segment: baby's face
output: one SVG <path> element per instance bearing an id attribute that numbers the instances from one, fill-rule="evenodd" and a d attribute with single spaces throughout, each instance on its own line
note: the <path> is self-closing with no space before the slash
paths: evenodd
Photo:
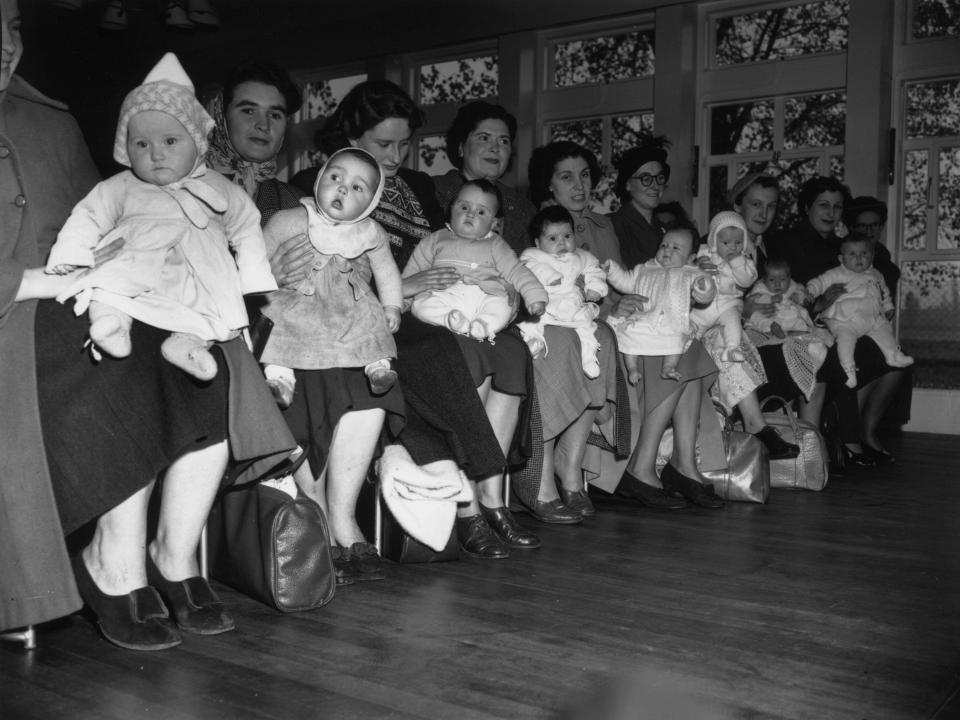
<path id="1" fill-rule="evenodd" d="M 453 204 L 451 210 L 450 226 L 456 235 L 465 239 L 477 239 L 485 237 L 490 231 L 496 218 L 497 206 L 496 197 L 473 186 L 467 186 L 462 189 Z"/>
<path id="2" fill-rule="evenodd" d="M 665 234 L 657 251 L 656 258 L 662 267 L 679 268 L 688 263 L 693 251 L 693 236 L 689 231 L 681 230 L 672 230 Z"/>
<path id="3" fill-rule="evenodd" d="M 562 255 L 573 251 L 575 246 L 573 229 L 570 223 L 547 223 L 535 242 L 537 247 L 542 251 L 550 255 Z"/>
<path id="4" fill-rule="evenodd" d="M 744 235 L 743 231 L 735 227 L 726 227 L 719 230 L 716 235 L 717 254 L 726 261 L 743 254 L 744 246 Z"/>
<path id="5" fill-rule="evenodd" d="M 768 289 L 775 294 L 781 294 L 787 291 L 791 282 L 791 277 L 786 268 L 778 267 L 773 267 L 766 270 L 764 281 Z"/>
<path id="6" fill-rule="evenodd" d="M 367 163 L 349 154 L 340 154 L 326 165 L 320 179 L 316 195 L 317 204 L 332 220 L 344 222 L 355 220 L 370 206 L 379 182 L 376 171 Z"/>
<path id="7" fill-rule="evenodd" d="M 174 116 L 158 111 L 148 110 L 137 113 L 130 118 L 127 134 L 127 150 L 133 172 L 142 181 L 159 186 L 167 185 L 188 176 L 195 167 L 198 156 L 196 144 L 184 126 Z"/>
<path id="8" fill-rule="evenodd" d="M 873 252 L 871 244 L 865 241 L 858 242 L 848 242 L 843 244 L 841 248 L 840 259 L 841 264 L 847 269 L 853 272 L 860 273 L 864 272 L 871 267 L 873 256 Z"/>

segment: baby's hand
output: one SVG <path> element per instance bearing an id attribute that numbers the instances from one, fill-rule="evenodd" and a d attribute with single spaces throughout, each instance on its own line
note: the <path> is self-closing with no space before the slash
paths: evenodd
<path id="1" fill-rule="evenodd" d="M 776 294 L 771 296 L 771 300 L 773 304 L 779 303 L 783 301 L 783 297 L 782 293 L 778 293 Z"/>
<path id="2" fill-rule="evenodd" d="M 61 264 L 47 270 L 47 274 L 64 275 L 68 274 L 76 270 L 78 266 L 74 265 L 65 264 Z"/>
<path id="3" fill-rule="evenodd" d="M 696 259 L 696 265 L 703 271 L 712 274 L 717 274 L 718 266 L 710 260 L 709 256 L 703 256 Z"/>
<path id="4" fill-rule="evenodd" d="M 389 306 L 384 308 L 385 317 L 387 326 L 391 333 L 396 333 L 400 327 L 401 317 L 401 313 L 400 309 L 392 306 Z"/>
<path id="5" fill-rule="evenodd" d="M 791 301 L 798 305 L 805 305 L 808 299 L 808 295 L 805 290 L 798 290 L 789 296 Z"/>
<path id="6" fill-rule="evenodd" d="M 531 315 L 537 316 L 541 316 L 545 313 L 546 307 L 546 303 L 542 302 L 535 302 L 528 305 L 528 310 Z"/>
<path id="7" fill-rule="evenodd" d="M 606 259 L 600 264 L 600 268 L 606 273 L 608 273 L 614 262 L 610 259 Z"/>
<path id="8" fill-rule="evenodd" d="M 595 303 L 600 302 L 601 298 L 600 294 L 595 291 L 589 290 L 585 292 L 585 301 L 588 302 Z"/>

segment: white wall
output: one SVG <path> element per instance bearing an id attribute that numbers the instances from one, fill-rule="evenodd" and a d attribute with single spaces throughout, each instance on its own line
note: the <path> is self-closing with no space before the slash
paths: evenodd
<path id="1" fill-rule="evenodd" d="M 911 421 L 902 429 L 912 432 L 921 432 L 960 435 L 960 390 L 948 390 L 915 388 L 912 395 L 911 412 Z"/>

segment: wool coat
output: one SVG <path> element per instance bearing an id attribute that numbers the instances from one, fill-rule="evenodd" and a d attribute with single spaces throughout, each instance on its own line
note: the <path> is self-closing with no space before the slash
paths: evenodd
<path id="1" fill-rule="evenodd" d="M 99 179 L 79 129 L 65 107 L 47 98 L 15 75 L 0 101 L 0 327 L 0 395 L 5 403 L 0 421 L 0 630 L 51 620 L 77 610 L 81 605 L 70 569 L 43 448 L 37 398 L 34 353 L 34 322 L 37 301 L 14 302 L 25 268 L 41 267 L 60 227 L 73 207 Z"/>

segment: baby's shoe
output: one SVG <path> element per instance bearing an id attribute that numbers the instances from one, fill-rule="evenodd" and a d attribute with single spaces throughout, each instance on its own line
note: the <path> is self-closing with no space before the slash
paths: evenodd
<path id="1" fill-rule="evenodd" d="M 372 394 L 379 396 L 385 394 L 391 389 L 398 379 L 398 374 L 391 368 L 390 359 L 381 359 L 366 366 L 365 371 L 371 390 Z"/>
<path id="2" fill-rule="evenodd" d="M 887 364 L 893 367 L 900 368 L 907 367 L 914 364 L 914 357 L 904 354 L 898 346 L 896 351 L 887 358 Z"/>
<path id="3" fill-rule="evenodd" d="M 91 324 L 89 330 L 90 338 L 96 347 L 111 356 L 117 358 L 123 358 L 129 356 L 132 350 L 132 346 L 129 327 L 125 327 L 123 322 L 116 315 L 108 315 L 97 319 Z"/>
<path id="4" fill-rule="evenodd" d="M 458 310 L 452 310 L 447 314 L 446 321 L 447 327 L 453 332 L 459 334 L 466 335 L 470 335 L 470 322 L 463 313 Z"/>
<path id="5" fill-rule="evenodd" d="M 211 343 L 202 340 L 196 336 L 182 333 L 172 333 L 161 345 L 161 353 L 166 360 L 190 375 L 202 381 L 208 381 L 216 376 L 218 368 L 215 360 L 209 349 Z"/>
<path id="6" fill-rule="evenodd" d="M 282 408 L 286 408 L 290 406 L 293 400 L 296 380 L 293 370 L 289 368 L 273 365 L 265 365 L 264 372 L 266 383 L 278 405 Z"/>
<path id="7" fill-rule="evenodd" d="M 599 361 L 595 358 L 591 358 L 589 359 L 584 359 L 582 363 L 583 372 L 587 378 L 592 379 L 599 377 L 600 371 Z"/>
<path id="8" fill-rule="evenodd" d="M 853 389 L 857 387 L 858 381 L 856 370 L 855 368 L 844 368 L 847 378 L 845 383 L 846 387 Z"/>
<path id="9" fill-rule="evenodd" d="M 469 332 L 470 336 L 479 341 L 482 341 L 488 338 L 489 334 L 488 329 L 485 322 L 479 319 L 476 319 L 469 324 Z"/>
<path id="10" fill-rule="evenodd" d="M 726 348 L 721 352 L 720 359 L 725 362 L 745 362 L 745 357 L 742 352 L 738 347 L 733 347 L 731 348 Z"/>

